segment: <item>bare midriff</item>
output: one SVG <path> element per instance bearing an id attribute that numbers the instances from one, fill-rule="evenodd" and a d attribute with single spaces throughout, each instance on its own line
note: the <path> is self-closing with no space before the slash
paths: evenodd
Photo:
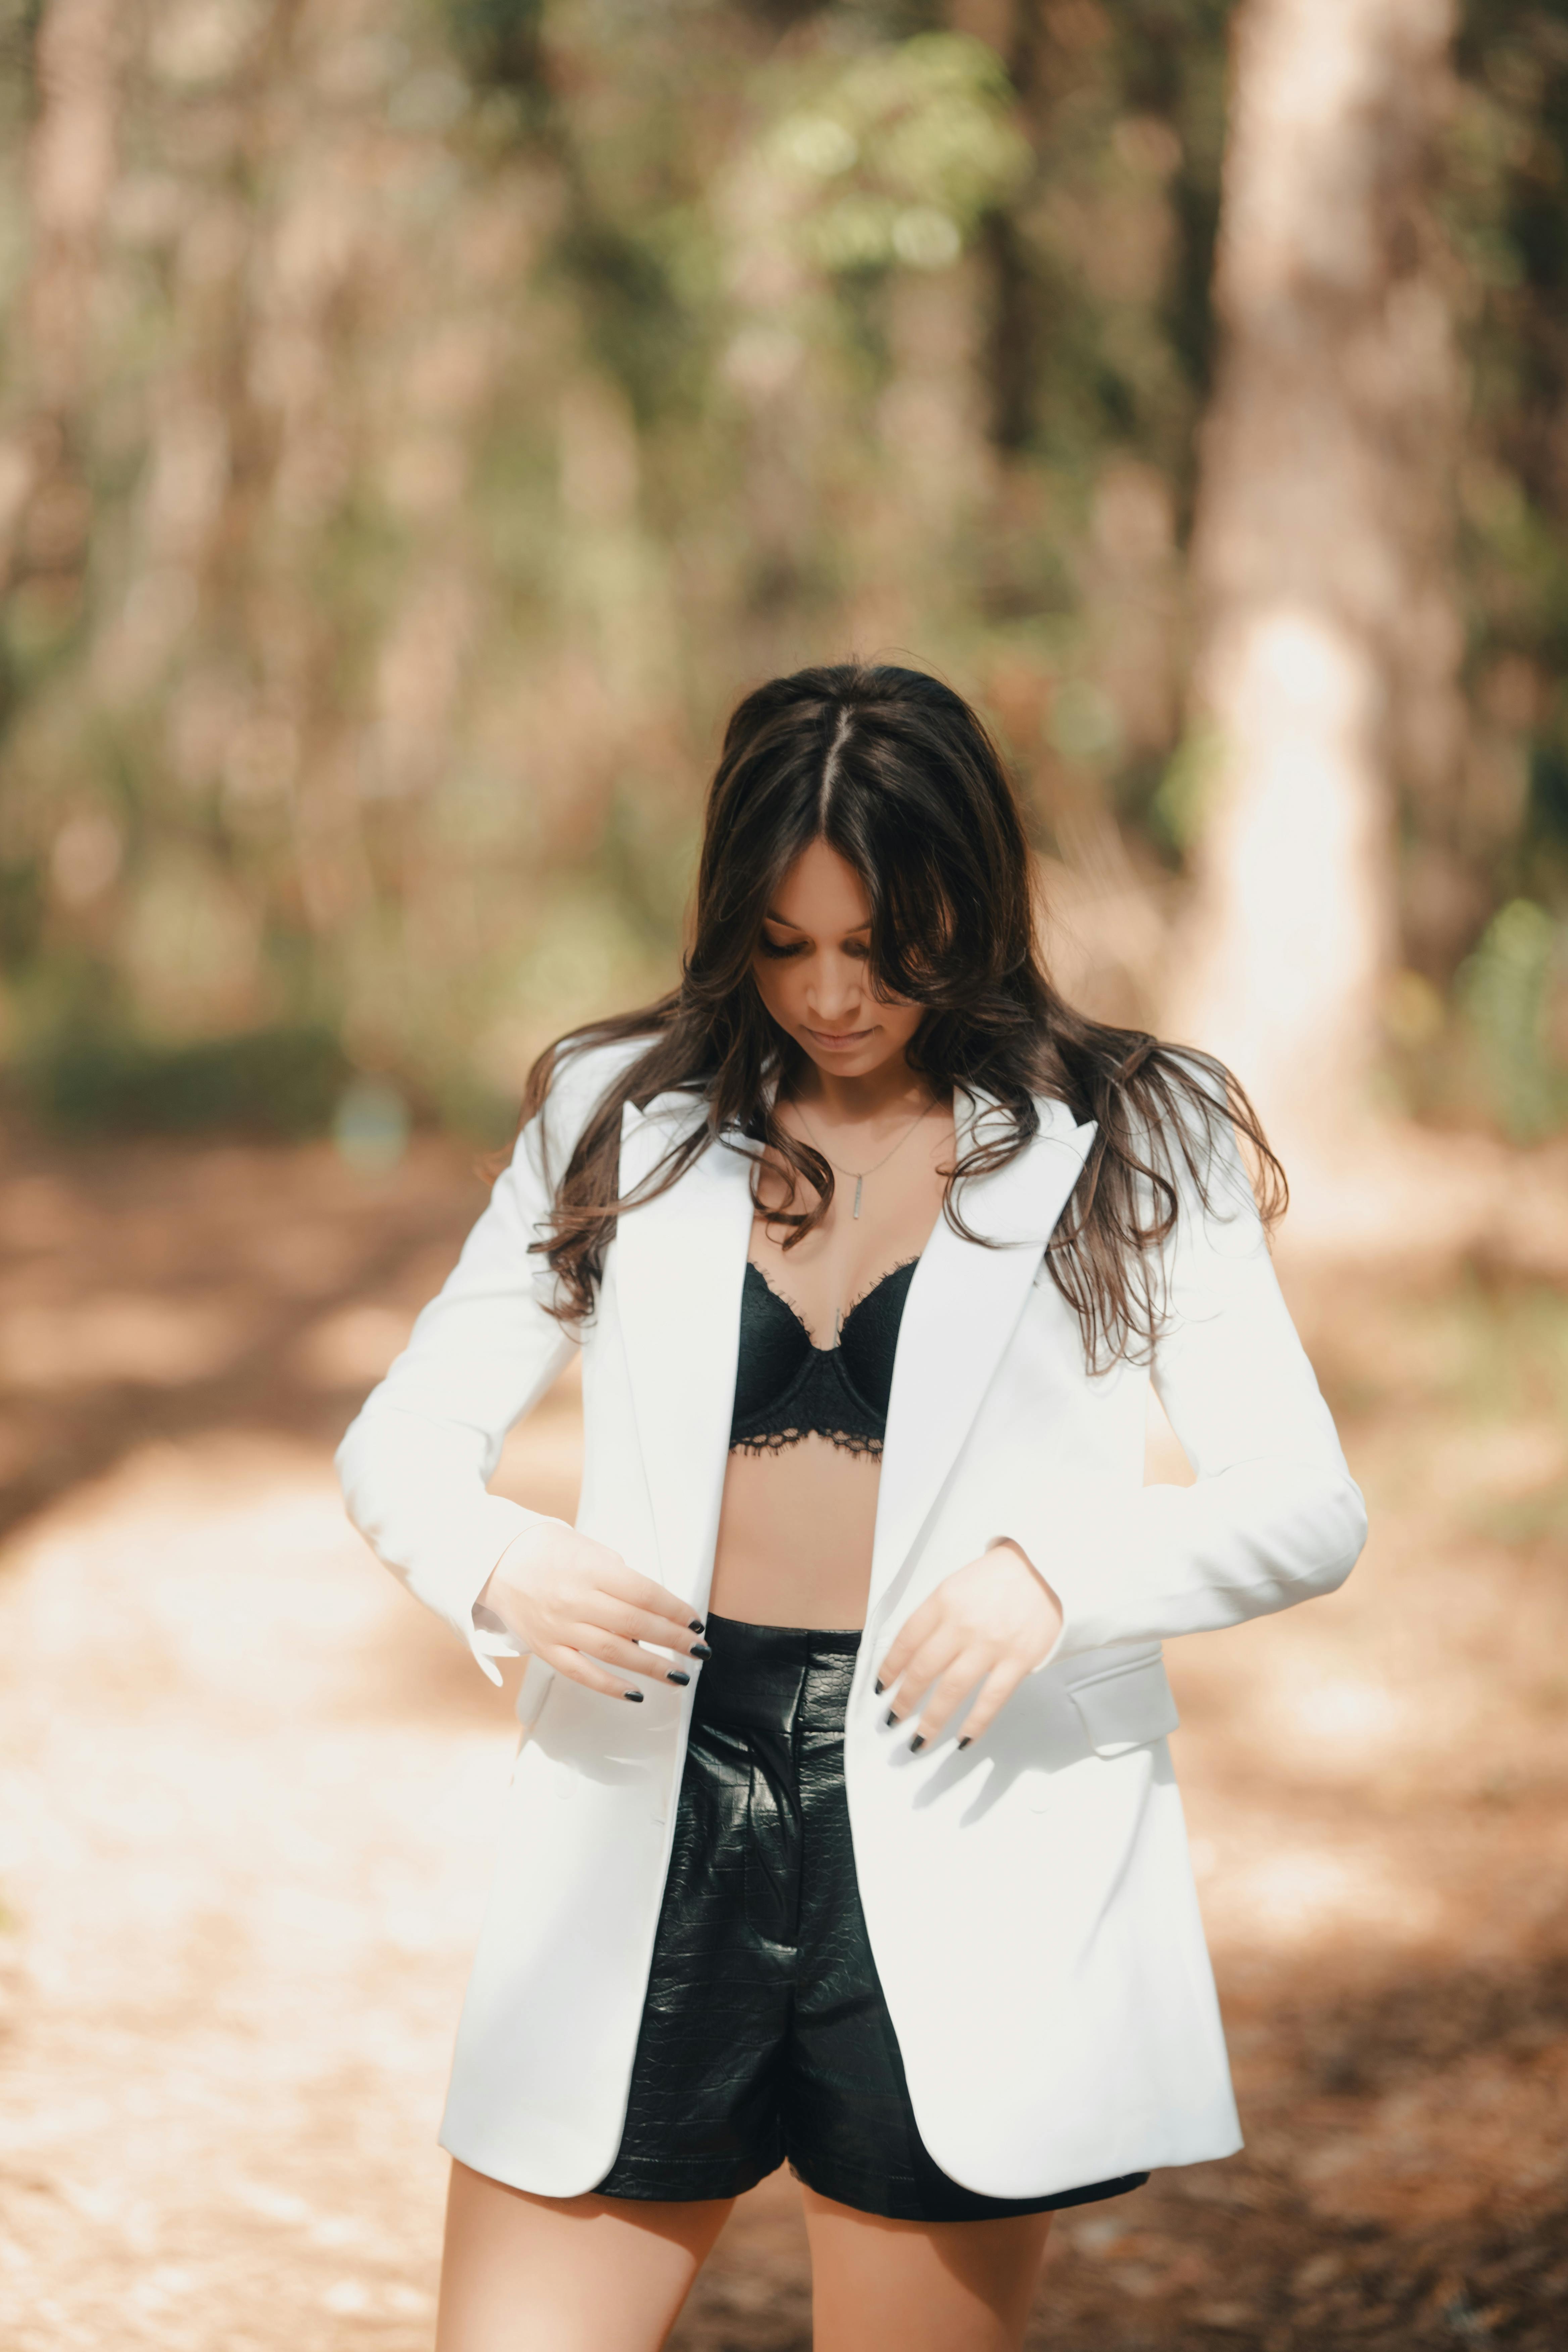
<path id="1" fill-rule="evenodd" d="M 759 1623 L 857 1629 L 864 1623 L 879 1476 L 877 1456 L 850 1454 L 813 1433 L 780 1451 L 758 1457 L 732 1451 L 729 1455 L 710 1605 L 721 1615 Z"/>
<path id="2" fill-rule="evenodd" d="M 728 1458 L 709 1606 L 718 1614 L 757 1623 L 840 1629 L 862 1628 L 865 1621 L 880 1472 L 878 1454 L 850 1451 L 813 1432 L 763 1454 L 731 1449 Z M 819 1346 L 829 1344 L 840 1316 L 891 1268 L 922 1254 L 942 1207 L 944 1165 L 951 1162 L 952 1130 L 950 1121 L 919 1139 L 875 1187 L 868 1181 L 861 1218 L 851 1217 L 854 1183 L 840 1177 L 827 1220 L 787 1254 L 762 1217 L 754 1221 L 749 1254 L 771 1286 L 794 1305 Z"/>

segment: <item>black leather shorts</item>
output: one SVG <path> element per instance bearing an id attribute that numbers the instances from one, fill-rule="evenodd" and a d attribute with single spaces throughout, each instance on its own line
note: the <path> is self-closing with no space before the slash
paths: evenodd
<path id="1" fill-rule="evenodd" d="M 622 2142 L 600 2193 L 651 2200 L 725 2199 L 748 2189 L 786 2160 L 801 2180 L 838 2203 L 888 2218 L 938 2222 L 1042 2211 L 1118 2195 L 1143 2184 L 1145 2172 L 1033 2199 L 994 2200 L 963 2188 L 937 2168 L 916 2128 L 900 2052 L 869 1948 L 855 1874 L 843 1773 L 843 1724 L 859 1633 L 760 1626 L 710 1615 L 705 1636 L 712 1652 L 700 1677 Z"/>

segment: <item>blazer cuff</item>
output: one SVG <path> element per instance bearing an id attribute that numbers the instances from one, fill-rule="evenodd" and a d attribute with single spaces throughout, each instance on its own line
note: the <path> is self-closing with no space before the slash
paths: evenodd
<path id="1" fill-rule="evenodd" d="M 481 1601 L 476 1597 L 469 1611 L 475 1634 L 470 1645 L 482 1666 L 487 1658 L 532 1656 L 528 1643 L 509 1632 L 497 1615 L 486 1608 L 481 1618 Z M 553 1516 L 537 1513 L 517 1505 L 524 1513 L 523 1523 L 515 1528 L 487 1572 L 485 1581 L 511 1552 L 523 1556 L 549 1533 L 575 1533 L 571 1524 Z"/>
<path id="2" fill-rule="evenodd" d="M 490 1682 L 500 1685 L 502 1679 L 495 1660 L 530 1654 L 512 1635 L 495 1623 L 477 1623 L 475 1614 L 479 1596 L 501 1557 L 521 1536 L 538 1528 L 566 1524 L 505 1497 L 486 1493 L 475 1504 L 473 1517 L 447 1555 L 451 1564 L 438 1592 L 427 1589 L 417 1592 L 452 1628 Z"/>

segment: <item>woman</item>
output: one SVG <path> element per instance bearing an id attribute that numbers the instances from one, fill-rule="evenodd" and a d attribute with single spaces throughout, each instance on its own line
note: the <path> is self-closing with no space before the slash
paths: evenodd
<path id="1" fill-rule="evenodd" d="M 453 2158 L 438 2352 L 654 2352 L 738 2194 L 787 2159 L 803 2181 L 820 2352 L 891 2341 L 911 2352 L 999 2352 L 1020 2344 L 1053 2209 L 1134 2189 L 1153 2167 L 1228 2155 L 1241 2142 L 1165 1736 L 1176 1724 L 1159 1644 L 1333 1590 L 1363 1548 L 1365 1511 L 1278 1288 L 1237 1131 L 1279 1177 L 1242 1093 L 1216 1062 L 1073 1013 L 1037 961 L 1026 839 L 999 760 L 975 714 L 936 679 L 900 668 L 840 666 L 773 681 L 735 711 L 709 799 L 692 946 L 678 990 L 646 1011 L 576 1032 L 532 1073 L 519 1140 L 453 1272 L 338 1449 L 348 1510 L 383 1560 L 453 1626 L 493 1680 L 495 1654 L 525 1655 L 519 1748 L 496 1876 L 461 2021 L 441 2140 Z M 487 1492 L 504 1435 L 578 1349 L 583 1360 L 586 1464 L 576 1528 Z M 1187 1487 L 1142 1484 L 1151 1378 L 1197 1475 Z"/>

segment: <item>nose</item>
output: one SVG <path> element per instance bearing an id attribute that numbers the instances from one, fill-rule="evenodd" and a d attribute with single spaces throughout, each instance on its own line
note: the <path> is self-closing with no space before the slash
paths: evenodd
<path id="1" fill-rule="evenodd" d="M 807 992 L 808 1007 L 817 1024 L 827 1030 L 851 1025 L 847 1017 L 858 1009 L 860 995 L 860 966 L 847 957 L 825 956 Z"/>

